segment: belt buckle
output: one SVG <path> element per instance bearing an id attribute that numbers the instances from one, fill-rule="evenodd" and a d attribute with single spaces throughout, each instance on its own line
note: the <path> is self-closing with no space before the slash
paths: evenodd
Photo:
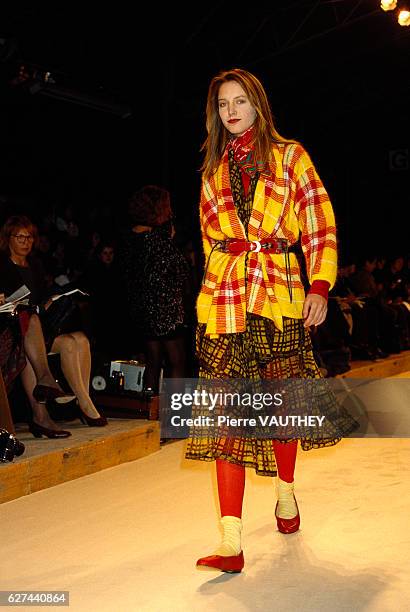
<path id="1" fill-rule="evenodd" d="M 220 251 L 226 253 L 228 252 L 228 241 L 226 240 L 217 240 L 215 243 L 214 249 L 215 247 Z"/>
<path id="2" fill-rule="evenodd" d="M 262 245 L 260 241 L 256 240 L 252 240 L 251 243 L 252 245 L 256 245 L 255 248 L 251 248 L 252 252 L 254 252 L 256 253 L 261 251 Z"/>

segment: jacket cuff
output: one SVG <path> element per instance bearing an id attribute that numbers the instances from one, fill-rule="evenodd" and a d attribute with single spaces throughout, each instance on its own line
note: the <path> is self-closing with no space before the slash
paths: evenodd
<path id="1" fill-rule="evenodd" d="M 308 294 L 315 294 L 320 295 L 326 299 L 327 301 L 328 299 L 328 295 L 330 284 L 328 281 L 322 280 L 314 280 L 309 290 Z"/>

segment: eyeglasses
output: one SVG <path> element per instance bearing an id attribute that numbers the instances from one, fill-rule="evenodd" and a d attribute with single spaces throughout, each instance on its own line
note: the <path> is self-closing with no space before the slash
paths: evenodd
<path id="1" fill-rule="evenodd" d="M 11 236 L 15 237 L 18 243 L 23 244 L 26 242 L 32 242 L 34 241 L 34 237 L 31 235 L 30 234 L 28 235 L 18 234 L 20 235 L 13 235 Z"/>

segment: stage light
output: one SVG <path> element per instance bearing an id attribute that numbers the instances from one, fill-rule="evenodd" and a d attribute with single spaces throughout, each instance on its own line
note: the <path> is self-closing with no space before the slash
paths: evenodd
<path id="1" fill-rule="evenodd" d="M 398 23 L 402 26 L 409 26 L 410 24 L 410 11 L 406 10 L 401 10 L 398 16 Z"/>
<path id="2" fill-rule="evenodd" d="M 30 94 L 34 95 L 38 94 L 44 96 L 71 103 L 76 104 L 100 111 L 111 113 L 122 118 L 129 118 L 132 114 L 132 109 L 127 105 L 120 102 L 118 103 L 101 93 L 99 95 L 91 93 L 68 88 L 58 83 L 58 79 L 48 70 L 28 64 L 20 64 L 18 67 L 18 73 L 10 82 L 11 87 L 24 87 Z"/>
<path id="3" fill-rule="evenodd" d="M 404 26 L 410 26 L 410 11 L 406 8 L 399 10 L 398 8 L 398 18 L 397 18 L 399 25 Z M 385 11 L 392 11 L 396 9 L 397 5 L 397 0 L 381 0 L 380 4 L 381 8 Z"/>
<path id="4" fill-rule="evenodd" d="M 397 0 L 381 0 L 380 4 L 381 8 L 385 11 L 390 11 L 395 9 L 397 5 Z"/>

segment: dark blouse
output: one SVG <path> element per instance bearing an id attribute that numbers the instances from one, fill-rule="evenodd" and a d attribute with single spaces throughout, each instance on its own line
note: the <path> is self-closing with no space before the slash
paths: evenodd
<path id="1" fill-rule="evenodd" d="M 26 285 L 31 292 L 29 299 L 30 303 L 36 305 L 42 304 L 47 298 L 47 291 L 45 283 L 45 274 L 44 269 L 39 259 L 34 256 L 28 258 L 29 267 L 24 267 L 14 264 L 6 254 L 2 253 L 0 257 L 0 293 L 5 293 L 7 297 L 23 285 Z"/>
<path id="2" fill-rule="evenodd" d="M 23 320 L 25 313 L 20 313 L 17 317 L 6 314 L 0 314 L 0 365 L 7 391 L 9 391 L 14 380 L 20 373 L 25 366 L 26 360 L 22 335 Z M 0 253 L 0 293 L 4 293 L 6 297 L 10 295 L 24 284 L 28 285 L 19 273 L 20 267 L 15 265 L 5 253 Z"/>
<path id="3" fill-rule="evenodd" d="M 158 227 L 149 232 L 136 233 L 131 231 L 124 235 L 118 258 L 122 272 L 125 292 L 132 323 L 140 334 L 146 336 L 161 336 L 166 335 L 175 330 L 184 320 L 183 292 L 185 283 L 188 277 L 188 264 L 184 257 L 172 240 L 166 228 Z"/>

